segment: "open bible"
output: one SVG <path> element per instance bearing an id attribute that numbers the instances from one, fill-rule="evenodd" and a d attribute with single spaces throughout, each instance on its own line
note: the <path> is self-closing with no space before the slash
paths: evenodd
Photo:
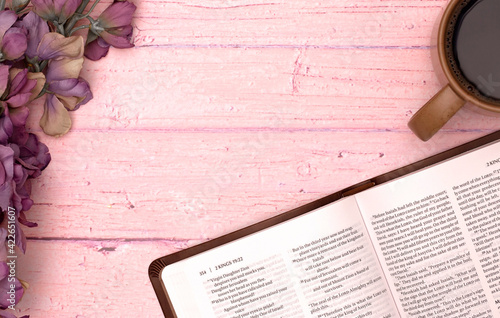
<path id="1" fill-rule="evenodd" d="M 377 177 L 299 208 L 241 230 L 154 261 L 149 268 L 150 278 L 166 317 L 209 318 L 303 317 L 326 318 L 353 317 L 431 317 L 500 318 L 500 131 L 414 164 Z"/>

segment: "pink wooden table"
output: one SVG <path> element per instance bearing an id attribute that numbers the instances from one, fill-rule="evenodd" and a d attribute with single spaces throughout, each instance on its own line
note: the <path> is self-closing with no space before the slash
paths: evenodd
<path id="1" fill-rule="evenodd" d="M 35 120 L 30 125 L 51 150 L 53 161 L 33 186 L 34 205 L 27 217 L 39 224 L 39 228 L 27 229 L 28 251 L 19 261 L 18 275 L 31 285 L 17 309 L 19 313 L 39 317 L 163 317 L 148 278 L 148 265 L 155 259 L 270 217 L 346 187 L 484 135 L 499 128 L 499 119 L 478 114 L 470 108 L 463 110 L 429 142 L 423 144 L 405 126 L 412 114 L 440 88 L 430 61 L 431 30 L 447 0 L 338 0 L 332 1 L 288 0 L 238 0 L 134 1 L 138 7 L 134 20 L 136 48 L 126 50 L 112 50 L 106 59 L 96 62 L 85 62 L 84 76 L 91 84 L 95 99 L 73 114 L 74 127 L 70 133 L 58 139 L 43 136 Z"/>

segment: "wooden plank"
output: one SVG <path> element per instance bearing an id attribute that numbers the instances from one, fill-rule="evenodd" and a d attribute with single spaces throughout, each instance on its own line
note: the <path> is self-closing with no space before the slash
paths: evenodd
<path id="1" fill-rule="evenodd" d="M 479 137 L 498 128 L 498 118 L 479 115 L 470 107 L 459 112 L 441 132 L 427 143 L 421 143 L 405 126 L 412 114 L 440 88 L 431 64 L 430 36 L 437 17 L 447 1 L 389 0 L 331 1 L 199 0 L 179 1 L 133 0 L 138 7 L 133 24 L 135 48 L 127 50 L 112 49 L 108 57 L 98 62 L 85 62 L 83 77 L 90 82 L 95 99 L 72 115 L 74 122 L 73 131 L 61 138 L 44 137 L 37 123 L 42 111 L 41 100 L 31 107 L 30 126 L 50 148 L 53 160 L 42 176 L 33 183 L 32 195 L 35 205 L 27 214 L 28 219 L 39 223 L 39 228 L 24 229 L 29 238 L 27 254 L 18 258 L 18 274 L 32 286 L 18 307 L 19 313 L 39 317 L 161 317 L 161 311 L 147 277 L 148 264 L 154 259 L 265 219 L 356 183 Z M 97 7 L 94 15 L 103 10 L 112 0 L 104 0 Z"/>
<path id="2" fill-rule="evenodd" d="M 27 314 L 34 318 L 47 317 L 162 317 L 161 309 L 149 281 L 147 271 L 150 263 L 156 258 L 186 246 L 184 242 L 155 241 L 151 242 L 95 241 L 57 241 L 45 240 L 39 241 L 29 240 L 26 255 L 18 255 L 16 270 L 20 278 L 28 282 L 29 287 L 20 303 L 16 307 L 19 316 Z"/>
<path id="3" fill-rule="evenodd" d="M 212 0 L 204 0 L 154 1 L 137 1 L 138 8 L 135 21 L 136 30 L 135 41 L 138 46 L 251 46 L 327 46 L 395 46 L 399 47 L 430 46 L 429 41 L 433 26 L 440 11 L 447 1 L 370 0 L 352 1 L 348 0 L 320 1 L 297 0 L 293 1 L 279 0 L 238 0 L 234 1 Z"/>
<path id="4" fill-rule="evenodd" d="M 367 179 L 447 149 L 450 145 L 457 145 L 486 133 L 485 131 L 465 133 L 461 132 L 443 133 L 428 143 L 423 143 L 410 133 L 377 132 L 303 131 L 284 131 L 164 132 L 75 132 L 61 139 L 47 139 L 54 158 L 42 177 L 35 182 L 32 195 L 35 205 L 28 214 L 29 219 L 39 223 L 40 227 L 26 230 L 27 235 L 32 237 L 85 238 L 155 238 L 188 240 L 212 238 L 253 223 Z"/>
<path id="5" fill-rule="evenodd" d="M 97 63 L 86 62 L 84 76 L 91 84 L 95 99 L 72 114 L 75 130 L 143 129 L 152 130 L 180 130 L 222 128 L 241 129 L 245 128 L 332 129 L 372 129 L 408 131 L 407 123 L 412 114 L 441 88 L 433 71 L 429 50 L 411 49 L 402 50 L 386 49 L 311 49 L 306 50 L 277 48 L 265 49 L 143 49 L 129 51 L 112 50 L 109 57 Z M 496 129 L 499 117 L 479 115 L 470 111 L 463 111 L 450 121 L 448 129 L 470 130 L 478 128 L 478 121 L 484 129 Z M 43 107 L 40 100 L 32 109 L 30 124 L 36 132 Z"/>

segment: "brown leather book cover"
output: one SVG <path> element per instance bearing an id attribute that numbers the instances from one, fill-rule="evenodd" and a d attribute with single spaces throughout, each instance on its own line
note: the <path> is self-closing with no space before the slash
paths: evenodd
<path id="1" fill-rule="evenodd" d="M 352 186 L 302 206 L 263 221 L 209 241 L 163 257 L 157 259 L 150 264 L 149 271 L 149 276 L 153 287 L 157 296 L 165 317 L 178 317 L 169 298 L 168 290 L 166 290 L 161 280 L 161 273 L 164 268 L 169 265 L 249 235 L 294 218 L 343 198 L 360 192 L 375 186 L 405 175 L 422 169 L 496 141 L 500 140 L 500 130 L 493 133 L 436 155 L 378 176 Z"/>

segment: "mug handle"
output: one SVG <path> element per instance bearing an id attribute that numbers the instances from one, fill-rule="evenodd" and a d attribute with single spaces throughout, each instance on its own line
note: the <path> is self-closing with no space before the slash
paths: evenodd
<path id="1" fill-rule="evenodd" d="M 466 101 L 457 95 L 449 85 L 446 85 L 420 109 L 413 115 L 408 124 L 409 128 L 413 131 L 415 135 L 424 141 L 429 140 L 438 130 L 442 128 L 455 113 L 464 105 Z"/>

